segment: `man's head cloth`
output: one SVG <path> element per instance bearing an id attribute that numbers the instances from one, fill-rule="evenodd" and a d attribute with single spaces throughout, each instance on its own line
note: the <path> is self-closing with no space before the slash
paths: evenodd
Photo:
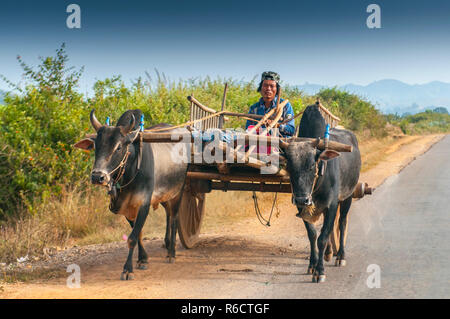
<path id="1" fill-rule="evenodd" d="M 261 78 L 261 82 L 263 82 L 265 80 L 272 80 L 276 82 L 277 83 L 279 83 L 280 79 L 280 75 L 275 72 L 271 71 L 265 71 L 267 72 L 263 72 Z"/>

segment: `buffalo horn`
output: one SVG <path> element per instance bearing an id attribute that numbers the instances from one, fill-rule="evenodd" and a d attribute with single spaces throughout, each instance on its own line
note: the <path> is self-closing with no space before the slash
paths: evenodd
<path id="1" fill-rule="evenodd" d="M 318 139 L 314 139 L 316 140 L 311 141 L 311 145 L 315 148 L 317 148 L 319 144 L 320 140 L 321 139 L 316 138 Z"/>
<path id="2" fill-rule="evenodd" d="M 97 119 L 94 113 L 95 111 L 95 109 L 93 109 L 90 113 L 90 120 L 92 125 L 97 132 L 102 126 L 102 125 Z"/>

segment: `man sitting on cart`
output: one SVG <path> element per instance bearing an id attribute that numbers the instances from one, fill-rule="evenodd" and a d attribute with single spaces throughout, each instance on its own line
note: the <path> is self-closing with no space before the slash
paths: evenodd
<path id="1" fill-rule="evenodd" d="M 276 108 L 278 96 L 280 89 L 279 80 L 280 82 L 280 77 L 277 73 L 270 71 L 262 73 L 261 81 L 257 90 L 262 96 L 259 101 L 250 107 L 249 114 L 253 114 L 264 115 L 272 109 Z M 291 104 L 288 102 L 284 107 L 282 117 L 278 126 L 280 134 L 284 137 L 288 137 L 293 136 L 295 132 L 294 113 Z M 251 125 L 255 125 L 258 121 L 247 120 L 246 125 L 246 131 Z M 284 101 L 284 99 L 280 99 L 280 103 Z M 267 123 L 270 123 L 270 118 Z"/>

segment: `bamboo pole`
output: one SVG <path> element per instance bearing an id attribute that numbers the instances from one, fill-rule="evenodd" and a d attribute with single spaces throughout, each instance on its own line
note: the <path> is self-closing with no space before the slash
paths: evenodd
<path id="1" fill-rule="evenodd" d="M 210 172 L 201 172 L 187 171 L 187 177 L 194 179 L 210 180 L 231 181 L 244 181 L 267 182 L 276 182 L 274 183 L 284 182 L 289 183 L 290 179 L 289 180 L 289 175 L 283 176 L 279 176 L 270 174 L 264 175 L 258 173 L 256 174 L 241 174 L 243 173 L 237 174 L 238 173 L 225 174 Z"/>
<path id="2" fill-rule="evenodd" d="M 288 100 L 284 101 L 284 105 L 280 104 L 281 96 L 281 87 L 279 90 L 279 94 L 277 100 L 276 109 L 275 107 L 276 112 L 276 116 L 275 117 L 269 125 L 267 125 L 263 132 L 259 135 L 265 136 L 267 132 L 275 126 L 281 117 L 283 112 L 284 106 L 285 104 L 286 106 Z M 256 147 L 256 145 L 251 145 L 245 154 L 245 160 L 247 160 Z M 257 124 L 260 125 L 260 127 L 263 121 L 262 120 Z"/>
<path id="3" fill-rule="evenodd" d="M 175 143 L 184 141 L 192 143 L 194 142 L 194 138 L 191 133 L 163 133 L 141 132 L 143 136 L 143 141 L 149 143 Z M 252 139 L 256 139 L 260 142 L 264 142 L 266 146 L 271 146 L 273 144 L 277 144 L 283 147 L 287 147 L 290 142 L 313 142 L 318 139 L 312 138 L 302 138 L 300 137 L 284 138 L 269 136 L 265 136 L 250 134 L 237 134 L 238 137 L 242 138 L 244 143 L 248 142 Z M 334 150 L 340 152 L 352 152 L 352 146 L 350 145 L 330 140 L 329 142 L 328 149 Z M 325 150 L 324 141 L 321 139 L 316 147 L 321 150 Z M 96 139 L 97 134 L 87 134 L 86 138 Z"/>
<path id="4" fill-rule="evenodd" d="M 184 141 L 194 142 L 194 138 L 191 133 L 186 133 L 174 134 L 172 137 L 172 133 L 162 133 L 140 132 L 143 136 L 143 141 L 150 143 L 174 143 Z M 287 147 L 289 143 L 294 142 L 312 142 L 318 140 L 314 138 L 302 138 L 300 137 L 284 138 L 268 136 L 256 136 L 252 134 L 237 134 L 237 136 L 241 137 L 245 142 L 249 142 L 250 139 L 256 139 L 260 142 L 264 142 L 267 147 L 277 143 L 282 147 Z M 351 152 L 353 146 L 346 144 L 330 140 L 329 143 L 328 149 L 334 150 L 340 152 Z M 324 149 L 324 142 L 321 138 L 317 147 L 322 150 Z M 90 138 L 95 139 L 97 136 L 97 134 L 87 134 L 85 138 Z"/>
<path id="5" fill-rule="evenodd" d="M 223 96 L 222 102 L 221 111 L 224 111 L 225 106 L 226 102 L 226 98 L 228 86 L 228 83 L 225 83 L 225 86 Z M 219 123 L 218 128 L 221 129 L 223 128 L 224 121 L 223 114 L 219 116 Z"/>
<path id="6" fill-rule="evenodd" d="M 274 114 L 277 110 L 276 107 L 265 114 L 259 122 L 250 130 L 247 132 L 250 134 L 254 133 L 254 132 L 264 124 L 266 120 Z M 290 101 L 286 100 L 284 101 L 277 106 L 280 108 L 284 108 L 284 106 Z"/>

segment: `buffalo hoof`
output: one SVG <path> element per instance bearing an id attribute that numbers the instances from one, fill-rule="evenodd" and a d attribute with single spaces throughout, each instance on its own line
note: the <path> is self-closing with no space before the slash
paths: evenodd
<path id="1" fill-rule="evenodd" d="M 328 262 L 332 260 L 333 254 L 334 253 L 329 253 L 331 254 L 325 254 L 324 256 L 324 260 Z"/>
<path id="2" fill-rule="evenodd" d="M 318 283 L 322 283 L 326 281 L 326 275 L 319 275 L 317 282 Z"/>
<path id="3" fill-rule="evenodd" d="M 313 274 L 314 272 L 314 267 L 310 266 L 309 268 L 308 266 L 307 274 Z"/>
<path id="4" fill-rule="evenodd" d="M 338 267 L 342 267 L 346 266 L 346 260 L 342 259 L 336 259 L 335 266 Z"/>
<path id="5" fill-rule="evenodd" d="M 167 262 L 171 264 L 173 264 L 175 261 L 175 257 L 167 256 Z"/>
<path id="6" fill-rule="evenodd" d="M 326 275 L 320 275 L 314 274 L 312 278 L 312 282 L 315 283 L 322 283 L 326 281 Z"/>
<path id="7" fill-rule="evenodd" d="M 133 280 L 134 278 L 134 274 L 131 272 L 125 271 L 123 272 L 122 273 L 120 279 L 125 281 L 125 280 L 129 281 L 127 280 Z"/>
<path id="8" fill-rule="evenodd" d="M 137 264 L 136 268 L 140 270 L 144 270 L 148 269 L 148 262 L 146 261 L 138 261 Z"/>

